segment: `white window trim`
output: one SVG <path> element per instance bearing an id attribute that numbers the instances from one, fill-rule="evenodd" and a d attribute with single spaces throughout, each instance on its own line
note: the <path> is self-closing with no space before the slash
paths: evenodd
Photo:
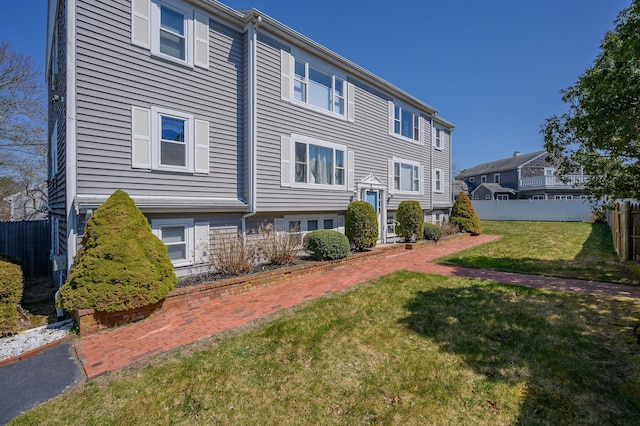
<path id="1" fill-rule="evenodd" d="M 194 264 L 195 246 L 195 234 L 194 219 L 151 219 L 151 227 L 154 234 L 162 241 L 161 234 L 161 227 L 178 226 L 185 226 L 186 259 L 183 259 L 172 261 L 173 267 L 190 266 Z"/>
<path id="2" fill-rule="evenodd" d="M 418 191 L 410 191 L 398 189 L 395 188 L 395 180 L 392 181 L 391 188 L 393 188 L 393 194 L 397 194 L 402 195 L 402 194 L 411 195 L 421 194 L 422 180 L 422 175 L 423 171 L 420 162 L 409 160 L 402 159 L 397 157 L 393 157 L 393 169 L 391 173 L 395 179 L 395 164 L 397 163 L 409 165 L 418 167 Z M 400 187 L 402 187 L 402 182 L 400 182 Z"/>
<path id="3" fill-rule="evenodd" d="M 509 199 L 508 195 L 504 194 L 497 194 L 496 197 L 497 200 L 507 200 Z"/>
<path id="4" fill-rule="evenodd" d="M 434 168 L 433 173 L 433 184 L 434 192 L 437 193 L 443 193 L 444 191 L 444 184 L 443 173 L 442 169 L 436 168 Z M 437 177 L 438 172 L 439 172 L 440 178 L 439 180 L 440 184 L 440 189 L 436 189 L 438 180 Z"/>
<path id="5" fill-rule="evenodd" d="M 289 68 L 290 77 L 289 82 L 289 88 L 290 98 L 288 99 L 292 104 L 345 121 L 348 121 L 348 113 L 349 103 L 354 101 L 349 97 L 353 96 L 353 91 L 349 89 L 349 85 L 346 74 L 339 71 L 319 62 L 299 51 L 292 51 L 290 55 Z M 310 104 L 308 100 L 309 76 L 309 66 L 332 77 L 332 91 L 335 91 L 335 77 L 343 81 L 343 114 L 341 114 Z M 296 59 L 305 63 L 306 73 L 306 84 L 307 90 L 306 97 L 306 101 L 302 101 L 295 99 L 294 95 L 295 75 L 295 65 Z"/>
<path id="6" fill-rule="evenodd" d="M 291 188 L 297 188 L 314 189 L 338 191 L 343 191 L 347 189 L 348 181 L 348 151 L 347 146 L 317 139 L 301 135 L 291 134 L 291 141 L 289 145 L 290 152 L 289 157 L 291 159 L 290 164 Z M 335 150 L 343 151 L 344 155 L 344 172 L 343 185 L 332 185 L 307 183 L 295 182 L 295 143 L 297 142 L 305 143 L 307 146 L 310 144 Z M 335 163 L 334 165 L 334 179 L 335 177 Z"/>
<path id="7" fill-rule="evenodd" d="M 194 172 L 195 143 L 194 124 L 194 119 L 193 115 L 173 110 L 153 106 L 151 109 L 151 132 L 152 168 L 159 170 L 172 171 L 190 173 Z M 162 165 L 161 162 L 161 123 L 160 116 L 168 116 L 186 120 L 185 127 L 186 163 L 185 167 L 179 166 Z"/>
<path id="8" fill-rule="evenodd" d="M 486 175 L 482 175 L 481 178 L 481 183 L 487 183 L 487 177 Z"/>
<path id="9" fill-rule="evenodd" d="M 555 195 L 554 198 L 556 200 L 571 200 L 573 199 L 573 195 Z"/>
<path id="10" fill-rule="evenodd" d="M 494 175 L 493 179 L 494 183 L 496 183 L 500 184 L 500 173 L 494 173 Z"/>
<path id="11" fill-rule="evenodd" d="M 532 195 L 531 198 L 533 200 L 545 200 L 546 198 L 546 196 L 544 195 Z"/>
<path id="12" fill-rule="evenodd" d="M 338 214 L 310 214 L 308 215 L 284 215 L 284 221 L 285 231 L 288 232 L 289 230 L 289 223 L 293 221 L 300 221 L 301 225 L 300 232 L 304 234 L 308 233 L 308 221 L 313 220 L 318 220 L 319 225 L 326 219 L 333 220 L 334 226 L 332 229 L 338 231 Z M 318 229 L 325 229 L 322 227 L 318 227 Z"/>
<path id="13" fill-rule="evenodd" d="M 419 111 L 415 110 L 414 108 L 408 107 L 404 104 L 398 101 L 389 100 L 389 134 L 393 137 L 419 145 L 423 145 L 424 141 L 423 142 L 424 121 Z M 395 107 L 397 106 L 401 108 L 401 109 L 412 113 L 414 117 L 418 116 L 418 140 L 413 139 L 405 136 L 401 134 L 395 133 L 394 120 L 395 122 Z"/>
<path id="14" fill-rule="evenodd" d="M 193 67 L 194 63 L 194 10 L 185 3 L 177 1 L 167 2 L 159 0 L 151 0 L 151 54 L 158 57 L 187 66 Z M 160 52 L 160 7 L 161 5 L 181 13 L 185 16 L 185 59 L 183 60 Z"/>
<path id="15" fill-rule="evenodd" d="M 443 129 L 437 126 L 434 126 L 434 132 L 433 145 L 435 149 L 441 151 L 444 149 L 443 146 L 443 137 L 444 133 Z M 440 134 L 440 137 L 438 137 L 438 134 Z"/>

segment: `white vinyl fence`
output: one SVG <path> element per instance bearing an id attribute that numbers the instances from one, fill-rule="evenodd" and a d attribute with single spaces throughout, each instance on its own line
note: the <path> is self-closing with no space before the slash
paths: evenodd
<path id="1" fill-rule="evenodd" d="M 479 218 L 483 220 L 539 221 L 577 222 L 584 221 L 589 221 L 591 216 L 591 207 L 588 201 L 579 199 L 577 200 L 472 200 L 473 205 Z"/>

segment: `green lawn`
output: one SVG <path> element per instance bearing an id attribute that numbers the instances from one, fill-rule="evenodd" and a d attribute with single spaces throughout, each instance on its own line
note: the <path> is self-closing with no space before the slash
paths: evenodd
<path id="1" fill-rule="evenodd" d="M 551 292 L 466 279 L 406 272 L 398 272 L 344 293 L 317 300 L 234 337 L 213 338 L 85 384 L 19 417 L 14 423 L 31 425 L 246 424 L 266 425 L 337 424 L 467 425 L 534 424 L 636 424 L 640 416 L 640 352 L 633 331 L 640 317 L 640 301 Z"/>
<path id="2" fill-rule="evenodd" d="M 482 221 L 483 233 L 504 235 L 500 240 L 442 258 L 441 262 L 459 265 L 513 272 L 518 272 L 628 284 L 640 285 L 640 274 L 637 267 L 630 263 L 620 263 L 615 256 L 609 226 L 585 223 L 539 222 Z"/>

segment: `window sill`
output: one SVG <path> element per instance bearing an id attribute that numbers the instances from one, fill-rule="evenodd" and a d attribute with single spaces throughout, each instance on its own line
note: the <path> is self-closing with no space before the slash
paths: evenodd
<path id="1" fill-rule="evenodd" d="M 290 188 L 300 189 L 304 189 L 327 190 L 339 192 L 340 191 L 347 191 L 346 185 L 339 186 L 337 185 L 325 185 L 319 184 L 297 183 L 293 183 Z"/>
<path id="2" fill-rule="evenodd" d="M 340 114 L 320 108 L 304 102 L 298 100 L 292 99 L 286 99 L 292 104 L 301 107 L 305 109 L 319 113 L 345 122 L 348 121 L 346 114 Z"/>
<path id="3" fill-rule="evenodd" d="M 394 191 L 390 193 L 393 195 L 414 195 L 412 196 L 420 195 L 420 192 L 418 191 L 408 191 L 394 190 Z"/>
<path id="4" fill-rule="evenodd" d="M 419 145 L 423 145 L 422 141 L 409 138 L 402 135 L 399 135 L 395 133 L 390 133 L 390 135 L 397 139 L 407 142 L 414 143 L 412 144 Z"/>
<path id="5" fill-rule="evenodd" d="M 190 63 L 187 60 L 183 61 L 168 55 L 163 54 L 159 52 L 151 52 L 151 57 L 180 66 L 187 69 L 194 70 L 194 64 Z"/>

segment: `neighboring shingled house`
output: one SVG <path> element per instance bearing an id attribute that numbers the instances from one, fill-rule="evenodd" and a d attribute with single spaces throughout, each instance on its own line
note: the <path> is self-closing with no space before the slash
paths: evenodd
<path id="1" fill-rule="evenodd" d="M 345 212 L 350 201 L 360 199 L 370 202 L 378 214 L 380 242 L 390 237 L 389 226 L 401 200 L 419 200 L 426 221 L 441 220 L 451 208 L 451 134 L 454 127 L 431 106 L 257 10 L 235 10 L 213 0 L 50 0 L 47 51 L 47 77 L 49 85 L 49 135 L 50 157 L 49 201 L 54 254 L 66 255 L 68 269 L 76 252 L 88 217 L 118 188 L 128 192 L 148 219 L 155 234 L 171 248 L 169 252 L 178 274 L 189 274 L 206 261 L 206 250 L 219 232 L 252 232 L 262 223 L 271 223 L 278 230 L 344 229 Z"/>
<path id="2" fill-rule="evenodd" d="M 468 185 L 470 197 L 475 200 L 496 199 L 574 199 L 583 197 L 581 185 L 587 178 L 577 166 L 576 174 L 559 177 L 556 173 L 558 167 L 552 162 L 546 160 L 547 152 L 543 150 L 526 154 L 514 153 L 512 157 L 481 164 L 463 171 L 455 179 L 464 181 Z"/>

